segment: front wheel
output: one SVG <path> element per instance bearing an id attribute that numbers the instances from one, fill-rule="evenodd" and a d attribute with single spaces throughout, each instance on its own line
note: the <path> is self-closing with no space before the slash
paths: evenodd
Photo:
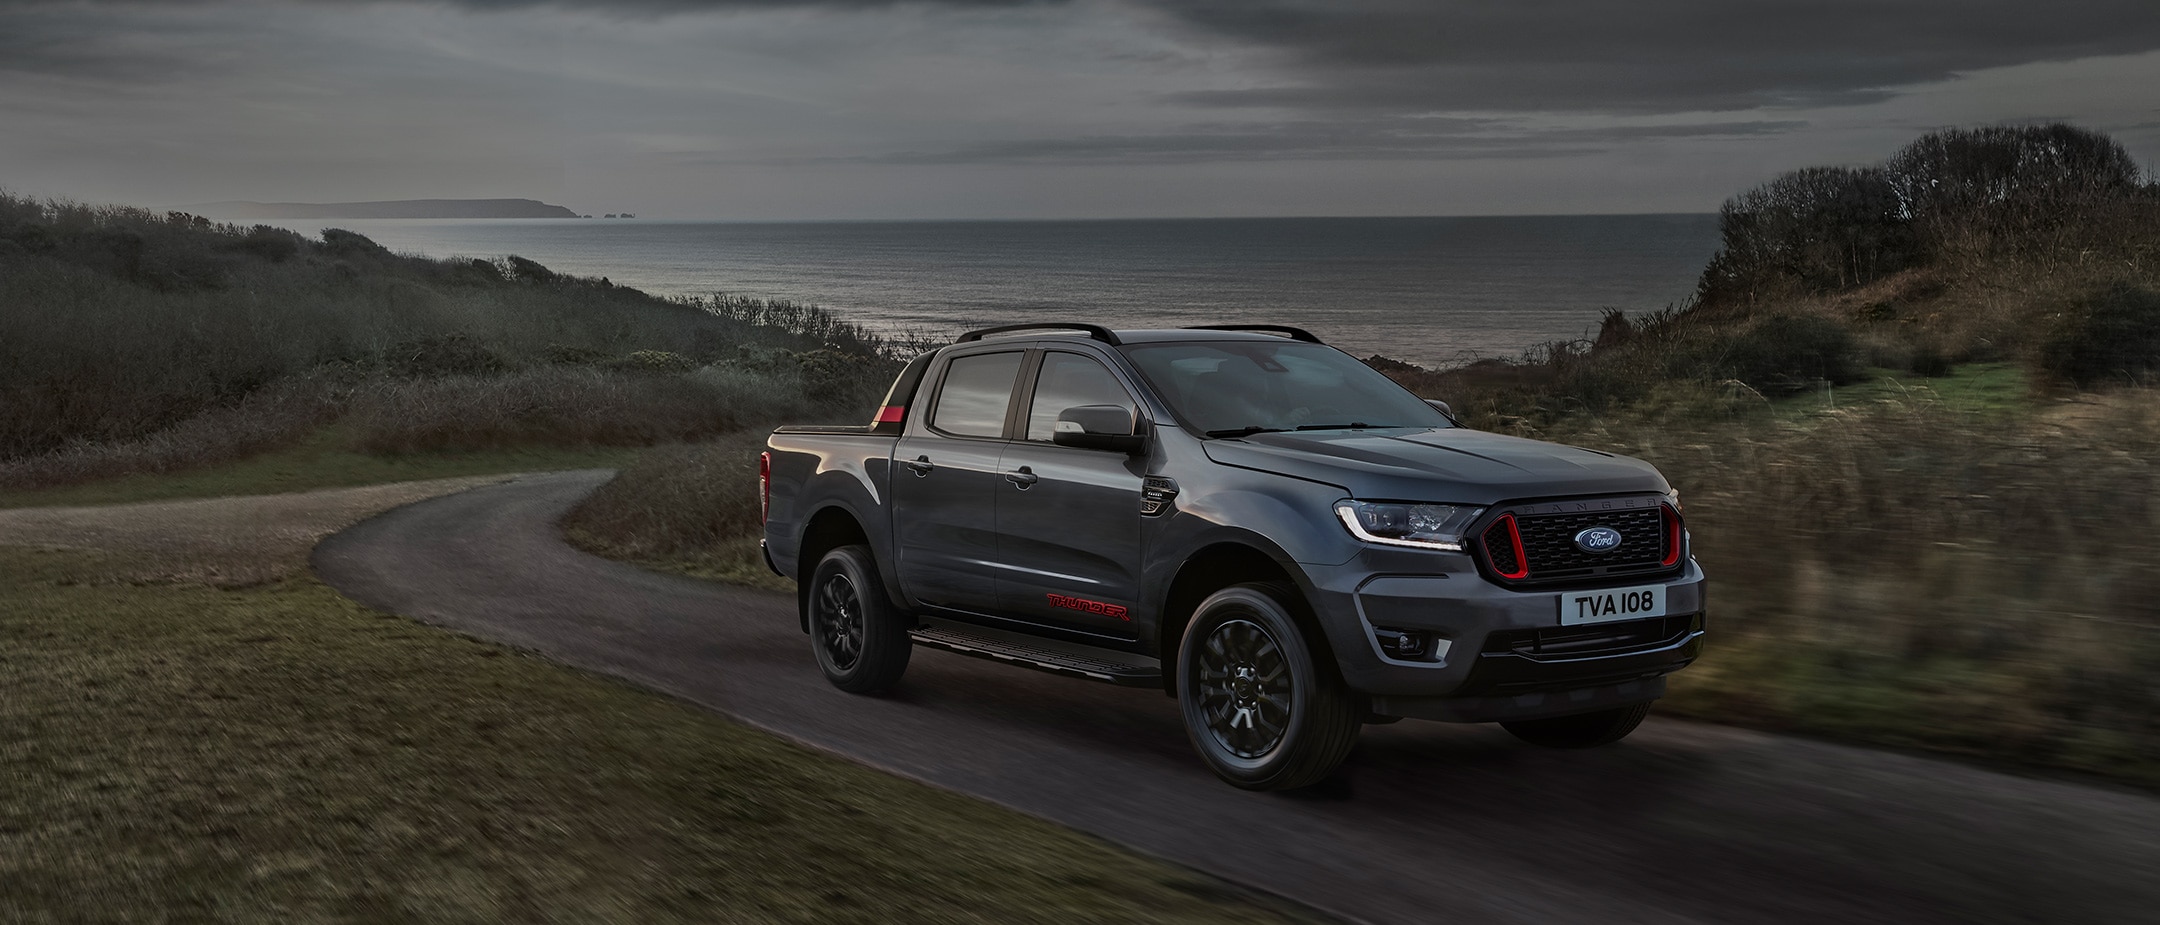
<path id="1" fill-rule="evenodd" d="M 1625 737 L 1644 721 L 1652 707 L 1650 702 L 1637 705 L 1581 714 L 1533 720 L 1501 722 L 1502 727 L 1523 741 L 1544 747 L 1563 748 L 1589 748 L 1614 743 Z"/>
<path id="2" fill-rule="evenodd" d="M 896 685 L 909 663 L 912 645 L 906 623 L 887 598 L 868 547 L 856 545 L 837 548 L 823 556 L 813 574 L 804 604 L 814 650 L 820 668 L 833 686 L 852 693 L 874 693 Z"/>
<path id="3" fill-rule="evenodd" d="M 1321 782 L 1342 763 L 1359 735 L 1361 704 L 1329 667 L 1321 664 L 1288 609 L 1296 589 L 1279 583 L 1240 584 L 1218 591 L 1200 604 L 1182 637 L 1177 664 L 1177 691 L 1189 738 L 1204 762 L 1230 785 L 1252 790 L 1294 789 Z"/>

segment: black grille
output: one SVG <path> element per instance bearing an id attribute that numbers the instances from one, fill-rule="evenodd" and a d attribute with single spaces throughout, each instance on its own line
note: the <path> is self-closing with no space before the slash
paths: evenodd
<path id="1" fill-rule="evenodd" d="M 1509 521 L 1503 520 L 1496 523 L 1486 531 L 1484 541 L 1489 559 L 1495 571 L 1502 574 L 1514 574 L 1520 571 L 1520 565 L 1515 555 L 1513 542 L 1508 533 Z"/>
<path id="2" fill-rule="evenodd" d="M 1700 654 L 1701 614 L 1587 626 L 1496 631 L 1488 636 L 1469 677 L 1457 693 L 1461 696 L 1514 695 L 1544 691 L 1573 690 L 1658 677 L 1684 667 Z"/>
<path id="3" fill-rule="evenodd" d="M 1699 627 L 1699 613 L 1662 618 L 1573 626 L 1495 631 L 1488 636 L 1482 650 L 1486 654 L 1514 654 L 1534 659 L 1573 658 L 1616 655 L 1669 645 L 1680 640 Z"/>
<path id="4" fill-rule="evenodd" d="M 1511 580 L 1540 583 L 1563 582 L 1665 571 L 1672 538 L 1661 505 L 1634 510 L 1518 516 L 1512 519 L 1520 535 L 1523 558 L 1527 560 L 1528 574 Z M 1481 538 L 1484 555 L 1492 569 L 1499 576 L 1513 576 L 1523 571 L 1524 562 L 1518 561 L 1505 518 L 1489 527 Z M 1610 552 L 1596 553 L 1583 550 L 1574 543 L 1577 533 L 1600 525 L 1621 533 L 1622 544 Z"/>

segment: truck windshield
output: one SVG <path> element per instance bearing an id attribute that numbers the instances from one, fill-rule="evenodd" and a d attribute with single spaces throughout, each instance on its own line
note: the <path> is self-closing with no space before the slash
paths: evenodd
<path id="1" fill-rule="evenodd" d="M 1443 414 L 1367 365 L 1332 347 L 1304 342 L 1222 341 L 1131 345 L 1124 348 L 1127 355 L 1185 423 L 1209 436 L 1232 436 L 1258 432 L 1313 429 L 1453 426 Z"/>

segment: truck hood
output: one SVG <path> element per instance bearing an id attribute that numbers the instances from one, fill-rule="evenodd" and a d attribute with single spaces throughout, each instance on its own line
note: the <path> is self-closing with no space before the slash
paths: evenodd
<path id="1" fill-rule="evenodd" d="M 1640 460 L 1581 448 L 1460 428 L 1394 428 L 1256 434 L 1241 438 L 1207 440 L 1203 445 L 1210 459 L 1218 463 L 1336 485 L 1353 497 L 1381 500 L 1421 500 L 1482 504 L 1531 498 L 1633 492 L 1665 492 L 1670 488 L 1654 467 Z"/>

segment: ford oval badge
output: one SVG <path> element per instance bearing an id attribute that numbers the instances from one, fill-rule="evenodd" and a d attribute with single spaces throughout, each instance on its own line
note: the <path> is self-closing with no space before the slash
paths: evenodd
<path id="1" fill-rule="evenodd" d="M 1579 531 L 1574 538 L 1575 545 L 1587 553 L 1605 553 L 1613 551 L 1621 545 L 1622 537 L 1618 531 L 1605 526 L 1596 526 Z"/>

